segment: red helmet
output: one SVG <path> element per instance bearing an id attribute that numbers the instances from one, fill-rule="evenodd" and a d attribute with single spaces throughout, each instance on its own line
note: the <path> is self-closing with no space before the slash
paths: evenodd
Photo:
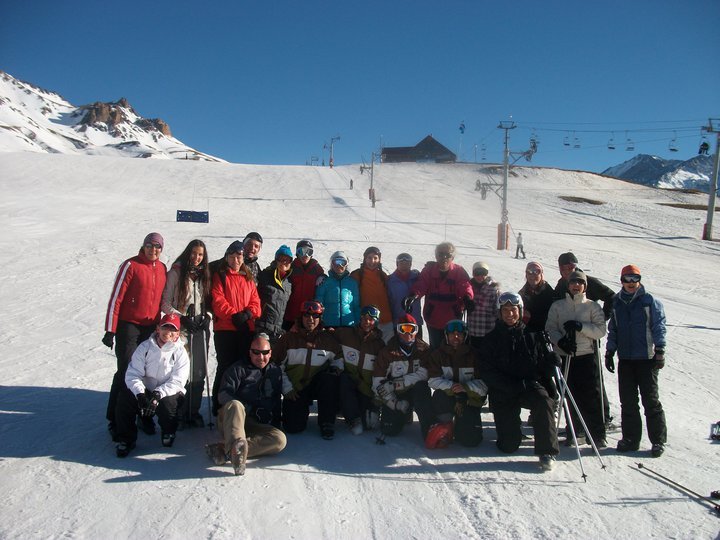
<path id="1" fill-rule="evenodd" d="M 306 314 L 308 313 L 313 314 L 317 314 L 321 315 L 324 311 L 324 307 L 322 303 L 314 300 L 306 301 L 302 304 L 301 313 Z"/>
<path id="2" fill-rule="evenodd" d="M 430 449 L 445 448 L 453 441 L 453 430 L 454 426 L 452 422 L 448 422 L 446 423 L 438 423 L 433 425 L 429 430 L 425 440 L 425 444 L 426 448 Z"/>

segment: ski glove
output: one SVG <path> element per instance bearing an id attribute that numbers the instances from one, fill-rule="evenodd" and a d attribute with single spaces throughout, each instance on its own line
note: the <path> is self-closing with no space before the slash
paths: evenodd
<path id="1" fill-rule="evenodd" d="M 460 392 L 455 394 L 455 403 L 454 410 L 455 416 L 461 417 L 464 413 L 465 407 L 468 401 L 468 396 L 467 392 Z"/>
<path id="2" fill-rule="evenodd" d="M 570 355 L 574 355 L 577 351 L 577 347 L 574 339 L 569 338 L 568 335 L 566 335 L 560 339 L 557 344 L 566 354 Z"/>
<path id="3" fill-rule="evenodd" d="M 573 320 L 567 320 L 563 325 L 563 327 L 567 333 L 574 332 L 579 332 L 582 330 L 583 326 L 581 322 Z"/>
<path id="4" fill-rule="evenodd" d="M 157 401 L 153 403 L 153 394 L 143 393 L 137 394 L 137 399 L 139 410 L 140 416 L 145 417 L 151 417 L 154 415 L 157 405 Z"/>
<path id="5" fill-rule="evenodd" d="M 417 300 L 417 296 L 413 295 L 408 295 L 410 296 L 405 297 L 402 302 L 402 306 L 404 310 L 406 313 L 410 313 L 412 310 L 413 303 Z"/>
<path id="6" fill-rule="evenodd" d="M 663 368 L 665 364 L 664 355 L 664 349 L 660 348 L 656 348 L 655 351 L 653 358 L 655 365 L 654 367 L 657 369 L 661 369 Z"/>
<path id="7" fill-rule="evenodd" d="M 251 313 L 248 308 L 244 310 L 236 313 L 232 315 L 231 319 L 233 324 L 236 328 L 236 329 L 240 330 L 247 326 L 247 322 L 251 317 Z"/>
<path id="8" fill-rule="evenodd" d="M 187 331 L 187 332 L 191 334 L 196 332 L 202 328 L 197 324 L 192 317 L 186 316 L 181 316 L 180 318 L 182 327 L 184 327 Z"/>
<path id="9" fill-rule="evenodd" d="M 466 297 L 463 297 L 463 301 L 464 307 L 468 314 L 473 312 L 474 311 L 476 306 L 475 305 L 474 300 L 468 296 L 464 296 Z"/>
<path id="10" fill-rule="evenodd" d="M 113 348 L 113 343 L 115 334 L 112 332 L 105 332 L 105 333 L 101 341 L 106 346 L 112 350 Z"/>
<path id="11" fill-rule="evenodd" d="M 614 357 L 615 351 L 607 350 L 605 356 L 605 366 L 607 370 L 611 373 L 615 373 L 615 366 Z"/>

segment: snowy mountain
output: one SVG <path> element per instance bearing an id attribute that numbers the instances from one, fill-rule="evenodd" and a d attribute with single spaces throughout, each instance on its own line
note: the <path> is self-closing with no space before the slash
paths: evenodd
<path id="1" fill-rule="evenodd" d="M 720 488 L 717 470 L 720 443 L 709 440 L 709 424 L 720 419 L 720 374 L 717 347 L 720 324 L 720 288 L 716 287 L 720 245 L 699 240 L 705 213 L 687 208 L 706 201 L 704 195 L 654 189 L 588 173 L 516 166 L 509 180 L 508 214 L 514 233 L 523 232 L 528 258 L 542 262 L 549 284 L 558 280 L 557 255 L 572 249 L 587 272 L 617 291 L 621 267 L 630 263 L 640 266 L 646 289 L 664 302 L 668 326 L 666 366 L 657 376 L 668 426 L 668 445 L 662 458 L 650 459 L 645 433 L 640 452 L 615 453 L 619 430 L 609 433 L 610 448 L 601 452 L 605 470 L 589 447 L 562 448 L 554 471 L 541 473 L 529 439 L 511 456 L 498 451 L 493 414 L 483 409 L 484 441 L 476 448 L 425 449 L 416 421 L 382 446 L 375 444 L 375 432 L 354 436 L 339 418 L 335 440 L 325 441 L 319 436 L 314 407 L 307 432 L 288 436 L 288 447 L 276 456 L 250 460 L 245 477 L 234 477 L 230 466 L 216 466 L 208 460 L 202 445 L 219 440 L 218 432 L 207 428 L 181 431 L 173 448 L 162 448 L 159 437 L 140 434 L 137 447 L 128 459 L 118 459 L 106 428 L 105 405 L 117 359 L 100 341 L 112 280 L 121 261 L 136 254 L 146 233 L 157 230 L 165 237 L 164 262 L 171 263 L 193 237 L 206 241 L 211 261 L 249 231 L 259 231 L 265 240 L 259 263 L 268 265 L 280 244 L 294 245 L 300 238 L 312 238 L 317 259 L 326 269 L 331 252 L 344 249 L 354 270 L 368 245 L 379 246 L 387 271 L 394 270 L 397 253 L 412 253 L 416 269 L 432 258 L 435 245 L 448 239 L 458 247 L 456 262 L 469 269 L 475 261 L 485 261 L 503 290 L 517 291 L 523 285 L 526 261 L 495 249 L 502 204 L 493 193 L 483 200 L 475 181 L 500 182 L 503 171 L 469 164 L 379 164 L 374 169 L 375 208 L 367 197 L 371 179 L 354 165 L 337 167 L 269 166 L 3 151 L 0 155 L 3 194 L 0 198 L 0 249 L 11 256 L 0 267 L 0 493 L 0 538 L 326 539 L 574 539 L 717 538 L 720 521 L 712 508 L 647 472 L 648 467 L 705 495 Z M 175 222 L 177 209 L 209 210 L 209 224 Z M 617 374 L 604 373 L 613 417 L 620 421 Z M 214 374 L 217 360 L 211 343 L 210 372 Z M 588 478 L 583 482 L 578 451 Z"/>
<path id="2" fill-rule="evenodd" d="M 205 154 L 187 146 L 172 136 L 169 125 L 159 119 L 149 119 L 141 117 L 124 98 L 112 103 L 97 102 L 79 107 L 72 105 L 59 95 L 19 80 L 0 70 L 0 151 L 5 152 L 17 151 L 172 159 L 187 159 L 220 162 L 224 160 Z"/>
<path id="3" fill-rule="evenodd" d="M 712 175 L 712 171 L 714 156 L 698 155 L 688 160 L 667 160 L 656 156 L 640 154 L 631 159 L 613 167 L 607 169 L 601 173 L 607 176 L 628 180 L 643 185 L 662 188 L 693 189 L 707 192 Z"/>

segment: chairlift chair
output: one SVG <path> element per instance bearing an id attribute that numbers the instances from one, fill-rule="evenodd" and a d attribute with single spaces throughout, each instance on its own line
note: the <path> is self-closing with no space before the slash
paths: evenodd
<path id="1" fill-rule="evenodd" d="M 570 145 L 570 141 L 569 136 L 565 136 L 563 140 L 563 145 L 567 147 L 571 146 Z"/>
<path id="2" fill-rule="evenodd" d="M 614 140 L 614 133 L 613 133 L 608 141 L 607 145 L 608 149 L 612 150 L 616 149 L 616 144 Z"/>
<path id="3" fill-rule="evenodd" d="M 674 132 L 674 136 L 672 140 L 669 143 L 669 144 L 668 148 L 670 152 L 676 152 L 678 151 L 677 140 L 676 132 Z"/>
<path id="4" fill-rule="evenodd" d="M 635 146 L 633 141 L 631 140 L 633 139 L 628 138 L 626 141 L 626 151 L 633 151 L 635 150 Z"/>

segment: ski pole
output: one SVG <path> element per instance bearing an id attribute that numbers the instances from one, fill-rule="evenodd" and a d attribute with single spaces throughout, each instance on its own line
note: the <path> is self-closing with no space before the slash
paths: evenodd
<path id="1" fill-rule="evenodd" d="M 573 357 L 573 355 L 567 355 L 564 370 L 565 374 L 564 379 L 566 385 L 567 376 L 568 376 L 570 364 Z M 560 399 L 560 410 L 564 412 L 564 405 L 563 407 L 564 397 L 564 392 L 561 392 Z M 557 429 L 560 429 L 561 416 L 562 415 L 558 414 L 557 425 Z M 557 370 L 557 374 L 560 374 L 559 370 Z M 566 420 L 567 422 L 567 415 Z"/>
<path id="2" fill-rule="evenodd" d="M 600 462 L 602 470 L 603 469 L 607 468 L 600 455 L 599 451 L 589 430 L 580 411 L 572 394 L 567 386 L 567 383 L 565 379 L 563 379 L 563 383 L 564 389 L 567 394 L 569 400 L 577 414 L 580 421 L 585 431 L 586 439 L 590 441 L 591 446 L 593 449 Z M 557 368 L 556 368 L 558 377 L 562 377 Z"/>
<path id="3" fill-rule="evenodd" d="M 579 447 L 579 445 L 568 405 L 567 401 L 566 399 L 563 403 L 565 414 L 569 430 L 575 444 L 576 452 L 581 470 L 581 474 L 584 481 L 587 482 L 587 476 L 585 472 Z M 561 388 L 561 397 L 567 389 L 566 386 L 566 382 L 563 378 L 558 380 Z M 559 370 L 556 366 L 556 370 L 559 374 Z"/>
<path id="4" fill-rule="evenodd" d="M 641 463 L 637 463 L 637 468 L 640 470 L 647 471 L 669 483 L 669 484 L 677 489 L 681 490 L 698 498 L 703 502 L 706 502 L 710 504 L 716 512 L 720 513 L 720 505 L 716 504 L 712 499 L 699 494 L 661 474 L 646 466 Z"/>
<path id="5" fill-rule="evenodd" d="M 602 416 L 602 421 L 604 425 L 606 424 L 605 411 L 605 401 L 604 403 L 605 390 L 603 368 L 603 364 L 601 360 L 600 349 L 600 341 L 595 339 L 594 344 L 594 351 L 599 373 L 600 391 L 600 397 Z"/>

